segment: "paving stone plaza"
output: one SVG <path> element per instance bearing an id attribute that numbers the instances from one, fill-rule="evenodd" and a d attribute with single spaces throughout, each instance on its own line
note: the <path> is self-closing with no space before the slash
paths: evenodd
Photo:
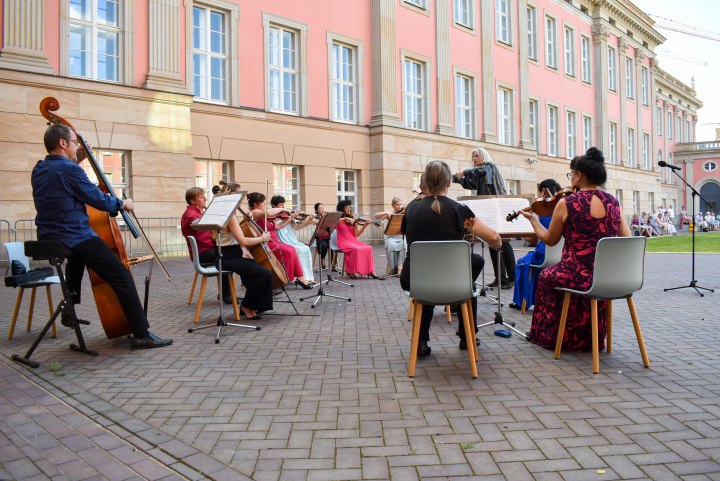
<path id="1" fill-rule="evenodd" d="M 477 379 L 472 379 L 465 353 L 457 348 L 457 317 L 450 325 L 439 308 L 431 327 L 431 355 L 419 361 L 414 379 L 407 376 L 411 325 L 407 320 L 408 301 L 397 279 L 352 281 L 354 288 L 332 283 L 327 292 L 353 298 L 351 303 L 327 298 L 314 310 L 309 301 L 295 302 L 300 313 L 315 315 L 295 317 L 289 303 L 276 303 L 274 313 L 263 314 L 260 331 L 227 327 L 218 345 L 214 343 L 215 328 L 190 334 L 196 305 L 187 303 L 194 272 L 188 258 L 173 258 L 165 263 L 174 281 L 169 285 L 156 268 L 151 288 L 149 315 L 153 334 L 174 339 L 173 347 L 131 352 L 127 339 L 108 340 L 100 325 L 87 278 L 78 315 L 93 322 L 83 329 L 88 346 L 101 352 L 96 358 L 67 349 L 74 333 L 58 324 L 58 339 L 46 338 L 32 357 L 42 365 L 32 370 L 9 360 L 12 353 L 24 353 L 47 319 L 46 294 L 38 290 L 32 331 L 25 330 L 29 297 L 26 293 L 13 340 L 6 340 L 17 291 L 6 287 L 0 293 L 2 302 L 0 390 L 0 479 L 114 479 L 192 479 L 278 481 L 303 480 L 440 480 L 463 479 L 551 480 L 670 479 L 694 480 L 720 479 L 720 335 L 718 313 L 720 291 L 701 298 L 692 288 L 665 293 L 662 289 L 690 283 L 690 254 L 646 254 L 645 284 L 635 301 L 651 365 L 643 368 L 625 301 L 614 302 L 613 352 L 600 354 L 600 374 L 593 374 L 591 353 L 565 353 L 556 361 L 551 352 L 514 336 L 508 339 L 495 336 L 493 326 L 481 329 Z M 697 255 L 697 278 L 701 286 L 720 288 L 720 255 Z M 216 282 L 209 281 L 199 323 L 214 322 L 218 314 Z M 503 308 L 503 316 L 525 332 L 530 326 L 531 314 Z M 479 299 L 479 323 L 493 320 L 495 307 L 489 299 Z M 375 246 L 377 272 L 385 272 L 384 248 Z M 307 293 L 293 287 L 287 291 L 294 301 Z M 135 270 L 136 282 L 141 283 L 146 267 Z M 506 306 L 512 291 L 503 291 Z"/>

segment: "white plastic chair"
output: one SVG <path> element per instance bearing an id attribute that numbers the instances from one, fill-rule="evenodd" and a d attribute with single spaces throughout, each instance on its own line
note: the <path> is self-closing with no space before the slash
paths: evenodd
<path id="1" fill-rule="evenodd" d="M 543 263 L 539 265 L 530 264 L 530 270 L 529 278 L 532 279 L 532 275 L 533 269 L 537 269 L 542 270 L 560 262 L 564 245 L 564 239 L 562 236 L 559 242 L 554 246 L 546 246 L 545 253 L 545 257 Z M 523 298 L 523 303 L 521 309 L 521 313 L 525 313 L 527 305 L 527 300 Z"/>
<path id="2" fill-rule="evenodd" d="M 335 230 L 331 233 L 329 245 L 333 253 L 333 257 L 331 262 L 330 269 L 331 273 L 336 261 L 339 253 L 343 255 L 343 260 L 342 271 L 341 275 L 345 276 L 345 260 L 344 251 L 340 250 L 337 244 L 337 230 Z"/>
<path id="3" fill-rule="evenodd" d="M 186 237 L 189 241 L 192 253 L 192 258 L 193 266 L 196 271 L 188 302 L 189 306 L 192 302 L 193 295 L 198 275 L 202 276 L 200 292 L 194 320 L 196 324 L 198 321 L 208 277 L 217 277 L 218 283 L 218 293 L 220 290 L 220 279 L 218 270 L 212 265 L 201 265 L 199 261 L 199 255 L 196 238 L 193 236 Z M 233 300 L 233 306 L 236 318 L 239 322 L 240 319 L 236 296 L 235 295 L 235 285 L 232 271 L 223 271 L 224 274 L 228 275 L 229 283 L 232 287 L 232 291 L 231 295 Z"/>
<path id="4" fill-rule="evenodd" d="M 11 322 L 8 339 L 12 339 L 23 295 L 25 289 L 31 289 L 31 296 L 28 316 L 27 331 L 30 331 L 32 321 L 36 291 L 38 287 L 46 287 L 50 316 L 52 316 L 54 311 L 50 287 L 55 284 L 60 285 L 60 280 L 58 276 L 49 276 L 39 281 L 31 282 L 20 285 L 17 299 Z M 3 243 L 8 255 L 8 262 L 10 266 L 13 260 L 20 261 L 25 267 L 26 271 L 30 271 L 29 259 L 24 253 L 24 243 L 20 242 Z M 57 337 L 56 325 L 53 322 L 52 329 L 53 337 Z"/>
<path id="5" fill-rule="evenodd" d="M 558 287 L 554 288 L 565 292 L 555 352 L 555 360 L 560 357 L 570 298 L 572 294 L 588 297 L 591 301 L 591 320 L 593 351 L 593 373 L 599 373 L 599 346 L 597 301 L 607 301 L 607 352 L 611 353 L 612 313 L 612 300 L 626 298 L 628 304 L 644 366 L 650 367 L 637 315 L 632 297 L 633 293 L 642 288 L 644 277 L 644 262 L 646 237 L 623 237 L 603 238 L 598 242 L 595 257 L 593 283 L 588 292 Z"/>
<path id="6" fill-rule="evenodd" d="M 409 377 L 414 376 L 419 338 L 422 309 L 422 305 L 460 305 L 468 349 L 468 354 L 472 376 L 477 377 L 477 362 L 478 356 L 472 310 L 471 299 L 479 294 L 479 290 L 474 290 L 471 267 L 471 245 L 465 241 L 442 241 L 414 242 L 410 248 L 410 290 L 405 293 L 414 301 L 413 323 Z"/>

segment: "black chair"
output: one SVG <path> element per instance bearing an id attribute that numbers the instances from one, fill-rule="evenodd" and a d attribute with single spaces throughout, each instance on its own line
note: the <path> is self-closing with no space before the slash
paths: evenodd
<path id="1" fill-rule="evenodd" d="M 70 344 L 70 349 L 96 356 L 100 353 L 95 350 L 88 349 L 85 344 L 80 325 L 89 325 L 89 322 L 77 318 L 72 300 L 72 294 L 68 287 L 61 267 L 65 259 L 72 257 L 72 252 L 61 243 L 54 241 L 27 241 L 25 245 L 25 255 L 36 260 L 47 260 L 56 268 L 63 294 L 63 298 L 54 312 L 25 355 L 13 354 L 11 359 L 34 368 L 39 367 L 40 363 L 29 360 L 32 354 L 61 314 L 64 320 L 63 324 L 74 329 L 78 340 L 78 345 Z"/>

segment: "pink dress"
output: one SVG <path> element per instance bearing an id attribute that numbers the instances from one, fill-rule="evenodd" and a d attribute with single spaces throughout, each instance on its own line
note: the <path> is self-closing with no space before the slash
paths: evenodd
<path id="1" fill-rule="evenodd" d="M 270 220 L 267 224 L 267 231 L 271 234 L 272 240 L 267 244 L 275 255 L 283 264 L 288 275 L 288 279 L 292 281 L 297 277 L 303 277 L 302 267 L 294 247 L 279 242 L 278 239 L 274 221 Z M 255 221 L 261 229 L 265 230 L 265 218 Z"/>
<path id="2" fill-rule="evenodd" d="M 360 242 L 356 236 L 354 230 L 354 226 L 350 225 L 343 221 L 337 225 L 337 242 L 338 248 L 345 254 L 345 269 L 347 273 L 358 275 L 366 275 L 374 272 L 373 248 L 369 245 Z"/>

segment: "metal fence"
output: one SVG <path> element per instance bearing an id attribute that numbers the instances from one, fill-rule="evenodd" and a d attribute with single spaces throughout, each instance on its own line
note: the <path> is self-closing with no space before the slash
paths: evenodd
<path id="1" fill-rule="evenodd" d="M 11 236 L 11 232 L 12 230 L 9 221 L 0 218 L 0 244 L 4 244 L 6 242 L 10 242 L 13 240 Z M 4 248 L 0 248 L 0 261 L 5 262 L 7 261 L 7 254 Z"/>

